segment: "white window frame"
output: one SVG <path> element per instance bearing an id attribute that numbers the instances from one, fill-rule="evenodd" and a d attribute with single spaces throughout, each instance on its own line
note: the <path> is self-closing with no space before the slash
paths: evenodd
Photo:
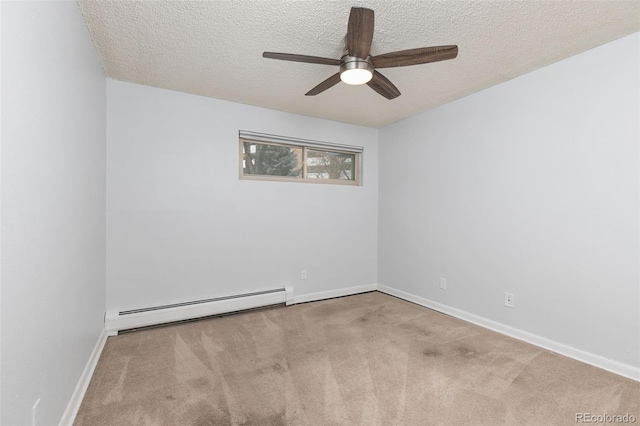
<path id="1" fill-rule="evenodd" d="M 362 186 L 362 161 L 363 147 L 338 144 L 272 135 L 241 130 L 239 133 L 239 173 L 240 179 L 249 180 L 310 183 L 321 184 L 332 184 L 356 186 Z M 244 142 L 254 142 L 260 144 L 283 146 L 302 149 L 302 177 L 297 177 L 278 176 L 264 175 L 245 175 L 243 164 L 244 157 L 243 148 Z M 307 149 L 347 154 L 354 155 L 354 180 L 342 179 L 334 179 L 312 178 L 307 178 Z"/>

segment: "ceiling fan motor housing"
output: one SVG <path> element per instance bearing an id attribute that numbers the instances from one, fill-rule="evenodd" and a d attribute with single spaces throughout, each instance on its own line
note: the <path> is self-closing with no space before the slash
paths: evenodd
<path id="1" fill-rule="evenodd" d="M 341 58 L 340 71 L 341 79 L 346 82 L 350 84 L 363 84 L 368 82 L 371 78 L 373 74 L 374 68 L 370 55 L 367 55 L 366 59 L 359 58 L 354 56 L 350 56 L 346 54 Z M 355 74 L 352 70 L 363 70 L 359 71 L 366 76 L 367 75 L 366 71 L 368 71 L 368 79 L 362 80 L 361 82 L 351 83 L 345 80 L 345 71 L 348 74 L 352 73 Z"/>

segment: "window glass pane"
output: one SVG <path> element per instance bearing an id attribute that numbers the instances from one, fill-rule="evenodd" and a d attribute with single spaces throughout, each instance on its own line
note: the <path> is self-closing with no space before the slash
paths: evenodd
<path id="1" fill-rule="evenodd" d="M 307 168 L 307 178 L 326 179 L 351 180 L 355 180 L 355 154 L 316 150 L 312 149 L 307 149 L 307 158 L 306 162 Z"/>
<path id="2" fill-rule="evenodd" d="M 267 144 L 250 141 L 243 141 L 243 174 L 248 175 L 255 175 L 276 176 L 298 178 L 302 178 L 302 147 L 295 147 Z"/>

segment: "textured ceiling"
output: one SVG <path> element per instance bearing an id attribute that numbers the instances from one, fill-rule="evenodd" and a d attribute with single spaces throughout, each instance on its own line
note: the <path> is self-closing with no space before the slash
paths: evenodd
<path id="1" fill-rule="evenodd" d="M 456 1 L 407 0 L 349 1 L 238 0 L 194 1 L 155 1 L 79 0 L 79 4 L 104 65 L 105 73 L 110 78 L 322 118 L 373 127 L 381 127 L 422 111 L 464 96 L 640 30 L 640 1 L 562 1 Z M 303 96 L 309 89 L 338 71 L 336 66 L 289 62 L 261 58 L 263 50 L 337 58 L 341 56 L 351 6 L 369 7 L 375 11 L 375 27 L 372 54 L 429 46 L 458 44 L 458 58 L 449 61 L 381 70 L 403 93 L 398 99 L 387 100 L 366 86 L 351 86 L 341 83 L 315 97 Z"/>

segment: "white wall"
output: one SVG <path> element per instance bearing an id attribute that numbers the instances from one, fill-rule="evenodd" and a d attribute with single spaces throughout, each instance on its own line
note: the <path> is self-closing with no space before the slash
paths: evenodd
<path id="1" fill-rule="evenodd" d="M 31 406 L 40 397 L 40 424 L 47 425 L 58 423 L 102 329 L 105 298 L 105 173 L 106 114 L 105 77 L 76 2 L 2 2 L 2 69 L 1 250 L 2 258 L 1 353 L 2 417 L 0 421 L 3 425 L 31 425 Z"/>
<path id="2" fill-rule="evenodd" d="M 640 364 L 639 223 L 639 34 L 635 34 L 387 127 L 380 130 L 379 283 L 494 321 L 637 368 Z M 515 309 L 503 307 L 504 291 L 515 294 Z M 439 290 L 439 277 L 448 279 L 448 290 Z"/>
<path id="3" fill-rule="evenodd" d="M 301 116 L 208 98 L 116 81 L 107 80 L 107 187 L 107 310 L 118 310 L 232 294 L 292 284 L 297 296 L 377 282 L 377 130 Z M 350 186 L 239 180 L 239 130 L 245 130 L 308 139 L 364 146 L 363 187 Z M 300 280 L 301 269 L 308 270 L 308 280 Z"/>

